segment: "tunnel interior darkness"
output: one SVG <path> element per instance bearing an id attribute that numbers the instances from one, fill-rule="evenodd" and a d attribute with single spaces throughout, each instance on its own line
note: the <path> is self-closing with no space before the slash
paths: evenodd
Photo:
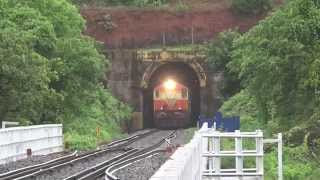
<path id="1" fill-rule="evenodd" d="M 195 71 L 188 64 L 181 62 L 172 62 L 160 66 L 156 70 L 152 75 L 148 83 L 148 88 L 145 89 L 143 93 L 143 110 L 144 128 L 154 128 L 153 113 L 153 91 L 155 87 L 169 78 L 188 87 L 189 89 L 189 95 L 191 102 L 191 116 L 193 124 L 195 124 L 198 117 L 200 113 L 200 83 L 197 75 Z"/>

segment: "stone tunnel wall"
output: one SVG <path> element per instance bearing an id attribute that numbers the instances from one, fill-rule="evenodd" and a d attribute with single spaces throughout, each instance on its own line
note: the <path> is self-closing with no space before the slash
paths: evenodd
<path id="1" fill-rule="evenodd" d="M 139 58 L 136 50 L 114 50 L 107 53 L 109 57 L 112 65 L 107 75 L 107 79 L 105 84 L 111 91 L 111 92 L 121 100 L 127 103 L 133 107 L 134 113 L 134 121 L 143 122 L 143 89 L 141 85 L 145 71 L 150 64 L 155 62 L 149 61 L 144 61 Z M 200 88 L 200 111 L 201 115 L 212 116 L 217 110 L 220 106 L 222 101 L 221 100 L 220 85 L 223 80 L 223 77 L 221 73 L 211 72 L 204 68 L 207 77 L 206 81 L 206 86 Z M 135 129 L 141 129 L 141 123 L 138 123 L 140 127 L 136 127 Z M 201 62 L 202 66 L 205 67 L 207 66 Z"/>

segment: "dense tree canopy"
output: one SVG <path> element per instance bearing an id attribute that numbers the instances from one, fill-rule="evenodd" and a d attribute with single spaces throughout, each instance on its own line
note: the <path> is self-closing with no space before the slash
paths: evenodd
<path id="1" fill-rule="evenodd" d="M 233 53 L 233 61 L 227 65 L 234 72 L 238 73 L 240 78 L 250 91 L 257 98 L 261 112 L 263 112 L 265 121 L 271 120 L 275 117 L 279 119 L 279 124 L 286 128 L 294 126 L 298 121 L 302 122 L 310 119 L 312 115 L 319 111 L 319 81 L 320 37 L 320 10 L 319 1 L 313 0 L 295 0 L 290 2 L 283 9 L 276 12 L 240 38 L 235 43 L 235 50 Z"/>
<path id="2" fill-rule="evenodd" d="M 236 31 L 228 30 L 226 31 L 221 33 L 213 40 L 209 43 L 206 50 L 207 54 L 207 61 L 209 65 L 209 70 L 215 72 L 222 72 L 224 76 L 224 83 L 222 84 L 221 93 L 222 91 L 224 97 L 227 98 L 233 95 L 238 92 L 239 92 L 240 86 L 240 81 L 238 77 L 237 73 L 232 72 L 228 69 L 226 65 L 232 61 L 232 51 L 234 50 L 233 43 L 234 40 L 240 37 L 240 33 Z"/>
<path id="3" fill-rule="evenodd" d="M 108 63 L 104 56 L 99 53 L 96 42 L 92 39 L 81 34 L 85 27 L 84 21 L 76 7 L 64 0 L 0 0 L 0 7 L 0 119 L 4 121 L 19 121 L 26 124 L 37 124 L 47 122 L 63 122 L 67 129 L 71 127 L 75 129 L 82 125 L 79 121 L 97 122 L 92 125 L 102 124 L 105 128 L 114 126 L 107 125 L 129 117 L 129 108 L 115 99 L 103 88 L 102 82 Z M 89 129 L 83 128 L 85 133 Z M 72 126 L 78 122 L 78 126 Z"/>
<path id="4" fill-rule="evenodd" d="M 318 179 L 320 172 L 319 168 L 320 150 L 320 46 L 320 0 L 291 0 L 253 28 L 248 32 L 235 38 L 231 34 L 221 42 L 228 42 L 229 38 L 233 43 L 211 43 L 209 47 L 210 52 L 208 61 L 212 66 L 236 75 L 241 82 L 241 91 L 225 102 L 220 110 L 227 115 L 241 115 L 241 129 L 250 131 L 261 127 L 264 131 L 266 136 L 270 136 L 275 133 L 283 132 L 285 141 L 284 154 L 284 171 L 285 179 Z M 265 156 L 266 179 L 272 179 L 276 178 L 275 170 L 277 166 L 275 157 L 276 153 L 272 148 Z M 218 39 L 231 32 L 225 32 Z"/>
<path id="5" fill-rule="evenodd" d="M 267 11 L 271 9 L 273 0 L 232 0 L 232 6 L 234 10 L 238 13 L 245 15 L 251 15 L 260 14 Z"/>

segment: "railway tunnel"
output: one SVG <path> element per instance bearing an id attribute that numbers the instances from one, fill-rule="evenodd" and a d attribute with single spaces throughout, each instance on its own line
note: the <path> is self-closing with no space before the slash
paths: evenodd
<path id="1" fill-rule="evenodd" d="M 131 131 L 146 128 L 151 128 L 155 127 L 153 116 L 153 89 L 160 83 L 166 79 L 171 78 L 187 87 L 190 91 L 191 125 L 194 125 L 199 115 L 209 116 L 213 116 L 220 106 L 223 98 L 220 91 L 223 78 L 222 73 L 208 71 L 204 57 L 193 52 L 167 51 L 169 50 L 154 51 L 118 50 L 114 50 L 107 53 L 111 61 L 111 66 L 110 70 L 106 75 L 105 85 L 117 98 L 130 105 L 133 110 L 132 120 L 129 125 Z"/>
<path id="2" fill-rule="evenodd" d="M 151 74 L 149 78 L 147 84 L 148 82 L 147 88 L 144 89 L 143 94 L 143 111 L 144 127 L 151 128 L 155 127 L 155 119 L 153 115 L 154 110 L 153 101 L 153 96 L 154 88 L 168 79 L 172 79 L 178 83 L 183 85 L 188 88 L 189 93 L 191 124 L 195 124 L 196 120 L 200 113 L 200 81 L 195 71 L 189 64 L 182 62 L 170 62 L 161 65 L 154 70 Z"/>

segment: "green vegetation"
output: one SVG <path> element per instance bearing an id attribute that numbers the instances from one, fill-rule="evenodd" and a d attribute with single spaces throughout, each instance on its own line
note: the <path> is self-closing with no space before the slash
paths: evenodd
<path id="1" fill-rule="evenodd" d="M 190 141 L 193 137 L 196 130 L 199 130 L 195 127 L 193 128 L 189 128 L 184 130 L 184 134 L 185 140 L 186 143 L 190 142 Z"/>
<path id="2" fill-rule="evenodd" d="M 234 40 L 240 37 L 240 33 L 236 31 L 229 30 L 219 34 L 213 41 L 209 43 L 207 47 L 206 52 L 208 59 L 207 59 L 209 66 L 209 67 L 212 71 L 219 72 L 223 72 L 225 80 L 221 87 L 221 92 L 223 92 L 223 97 L 227 98 L 234 94 L 234 93 L 239 91 L 240 87 L 240 82 L 237 76 L 237 74 L 229 71 L 226 66 L 232 59 L 231 56 L 231 52 L 234 50 L 233 43 Z"/>
<path id="3" fill-rule="evenodd" d="M 221 111 L 227 115 L 241 115 L 241 130 L 251 131 L 260 128 L 264 130 L 265 135 L 269 137 L 278 132 L 284 132 L 285 147 L 284 152 L 284 171 L 285 179 L 307 179 L 314 180 L 319 178 L 320 152 L 320 111 L 319 107 L 320 99 L 319 87 L 320 83 L 320 11 L 320 0 L 291 0 L 281 9 L 275 12 L 248 32 L 236 38 L 231 31 L 223 33 L 208 47 L 209 57 L 208 61 L 211 65 L 211 69 L 218 68 L 228 75 L 233 74 L 241 83 L 241 90 L 230 93 L 231 97 L 221 106 Z M 276 179 L 276 152 L 274 148 L 268 146 L 265 161 L 266 179 Z M 231 38 L 222 38 L 226 33 Z M 232 41 L 231 45 L 228 39 Z"/>
<path id="4" fill-rule="evenodd" d="M 23 0 L 0 0 L 0 7 L 0 119 L 4 121 L 18 121 L 23 124 L 59 123 L 63 123 L 66 131 L 66 142 L 69 148 L 86 148 L 95 146 L 98 140 L 106 140 L 120 132 L 119 123 L 130 118 L 130 108 L 113 97 L 101 84 L 109 62 L 105 57 L 98 52 L 99 48 L 94 40 L 81 34 L 84 29 L 84 21 L 75 7 L 64 0 Z M 96 126 L 101 128 L 100 137 L 96 138 Z"/>
<path id="5" fill-rule="evenodd" d="M 181 1 L 181 0 L 177 3 L 176 7 L 175 7 L 177 12 L 181 12 L 182 13 L 190 10 L 192 8 L 184 2 Z"/>
<path id="6" fill-rule="evenodd" d="M 241 14 L 248 15 L 260 14 L 269 10 L 272 8 L 272 0 L 232 0 L 232 6 L 235 11 Z"/>
<path id="7" fill-rule="evenodd" d="M 86 4 L 90 4 L 94 3 L 96 5 L 114 5 L 112 6 L 119 5 L 129 6 L 146 7 L 144 6 L 158 7 L 164 5 L 169 1 L 167 0 L 93 0 L 95 1 L 89 0 L 71 0 L 73 3 L 81 5 Z"/>

